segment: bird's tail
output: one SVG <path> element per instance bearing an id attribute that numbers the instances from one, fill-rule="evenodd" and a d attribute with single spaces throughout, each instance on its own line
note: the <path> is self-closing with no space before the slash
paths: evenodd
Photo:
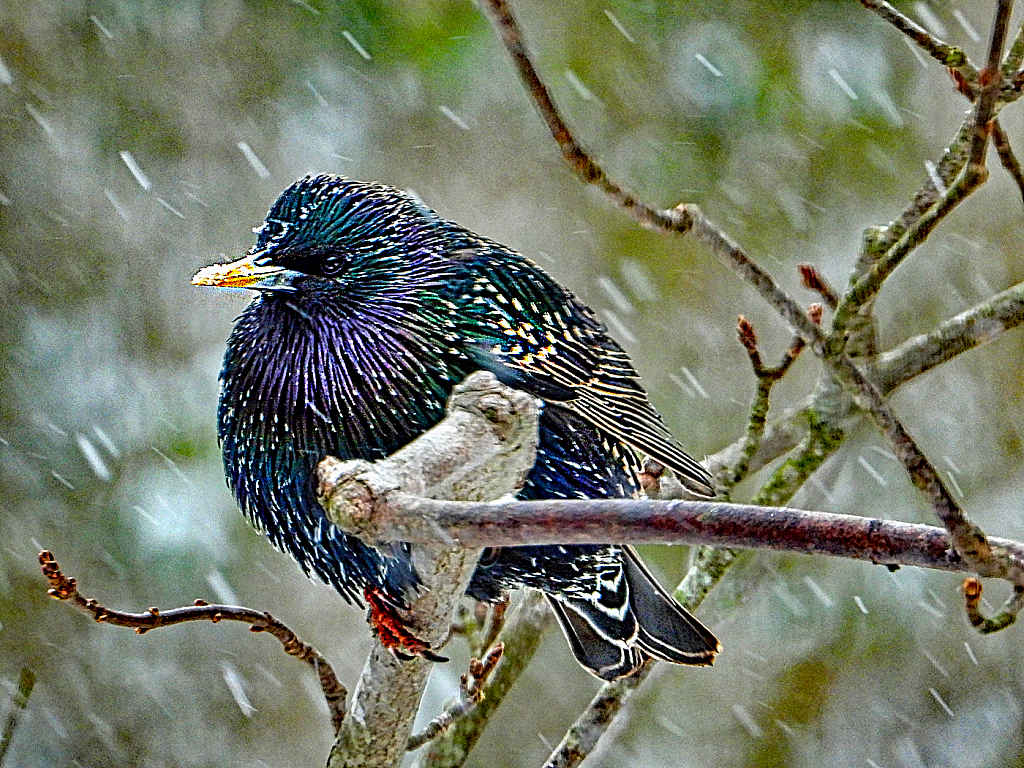
<path id="1" fill-rule="evenodd" d="M 631 547 L 622 547 L 622 577 L 615 581 L 613 590 L 603 592 L 599 600 L 590 600 L 563 594 L 548 595 L 549 601 L 574 654 L 581 665 L 599 678 L 613 680 L 635 673 L 647 659 L 651 657 L 678 664 L 710 665 L 721 647 L 714 635 L 664 591 Z"/>

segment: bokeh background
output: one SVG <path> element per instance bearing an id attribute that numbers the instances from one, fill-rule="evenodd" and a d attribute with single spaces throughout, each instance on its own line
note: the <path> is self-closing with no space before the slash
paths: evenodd
<path id="1" fill-rule="evenodd" d="M 759 298 L 690 239 L 667 240 L 639 229 L 568 174 L 484 18 L 467 0 L 309 2 L 90 2 L 17 0 L 0 3 L 0 674 L 4 712 L 23 666 L 39 681 L 6 759 L 7 766 L 302 766 L 323 764 L 331 740 L 313 674 L 266 639 L 237 626 L 193 624 L 140 635 L 97 624 L 47 597 L 35 555 L 47 547 L 87 594 L 122 609 L 184 605 L 199 597 L 271 610 L 329 657 L 345 682 L 353 684 L 371 641 L 361 613 L 303 575 L 242 521 L 223 483 L 214 427 L 218 364 L 231 322 L 249 298 L 190 286 L 196 268 L 245 251 L 270 202 L 298 175 L 327 170 L 410 188 L 443 214 L 528 254 L 596 308 L 633 356 L 668 423 L 694 455 L 714 452 L 741 436 L 754 383 L 733 328 L 740 312 L 754 321 L 769 360 L 786 346 L 790 336 Z M 523 2 L 515 3 L 542 71 L 580 136 L 613 175 L 657 204 L 695 201 L 802 301 L 795 265 L 812 262 L 838 286 L 845 285 L 864 227 L 893 219 L 927 175 L 967 109 L 942 69 L 854 2 Z M 702 609 L 726 648 L 713 670 L 662 669 L 644 688 L 592 766 L 1024 766 L 1024 629 L 981 638 L 965 625 L 956 576 L 765 553 L 746 559 Z M 1018 331 L 920 378 L 895 396 L 896 407 L 975 517 L 994 534 L 1022 539 L 1022 354 Z M 1021 199 L 996 167 L 991 178 L 892 279 L 877 304 L 883 343 L 889 347 L 1021 279 Z M 536 766 L 597 689 L 554 631 L 470 760 L 473 766 Z M 851 438 L 793 501 L 799 506 L 928 522 L 930 515 L 872 428 L 854 425 Z M 993 9 L 991 3 L 923 0 L 900 7 L 980 61 Z M 803 401 L 819 370 L 807 354 L 775 395 L 778 412 Z M 686 572 L 685 548 L 645 551 L 667 583 Z M 427 699 L 431 714 L 453 692 L 460 667 L 437 667 Z M 1012 141 L 1024 144 L 1019 108 L 1002 116 Z"/>

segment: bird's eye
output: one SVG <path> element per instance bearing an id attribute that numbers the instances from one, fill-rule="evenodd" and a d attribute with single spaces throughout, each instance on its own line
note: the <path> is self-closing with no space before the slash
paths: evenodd
<path id="1" fill-rule="evenodd" d="M 321 263 L 321 271 L 326 276 L 334 276 L 341 272 L 345 266 L 345 260 L 340 254 L 331 254 L 323 257 Z"/>

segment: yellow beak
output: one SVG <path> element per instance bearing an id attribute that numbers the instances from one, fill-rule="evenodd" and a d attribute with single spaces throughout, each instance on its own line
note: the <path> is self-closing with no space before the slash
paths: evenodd
<path id="1" fill-rule="evenodd" d="M 289 271 L 282 267 L 274 265 L 260 265 L 255 263 L 256 255 L 250 254 L 238 260 L 223 264 L 214 264 L 203 268 L 194 275 L 191 281 L 193 285 L 229 288 L 252 288 L 271 287 L 278 282 L 277 277 Z"/>

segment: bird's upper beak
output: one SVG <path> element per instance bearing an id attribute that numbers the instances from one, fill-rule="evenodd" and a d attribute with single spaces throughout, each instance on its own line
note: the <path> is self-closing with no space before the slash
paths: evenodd
<path id="1" fill-rule="evenodd" d="M 251 254 L 232 262 L 207 266 L 197 272 L 192 279 L 192 285 L 211 286 L 226 288 L 244 288 L 270 290 L 288 290 L 290 279 L 296 273 L 277 265 L 256 263 L 260 254 Z"/>

